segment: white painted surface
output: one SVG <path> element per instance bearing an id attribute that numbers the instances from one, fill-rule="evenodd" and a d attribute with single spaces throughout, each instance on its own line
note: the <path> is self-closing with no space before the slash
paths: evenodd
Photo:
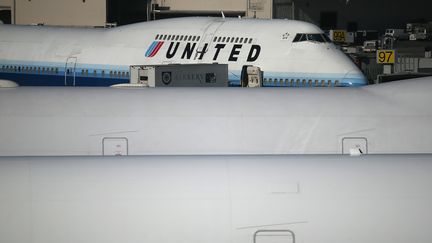
<path id="1" fill-rule="evenodd" d="M 312 89 L 308 88 L 300 89 L 267 88 L 255 89 L 227 88 L 189 88 L 139 89 L 44 87 L 40 88 L 21 87 L 14 89 L 0 90 L 0 155 L 22 156 L 29 155 L 102 155 L 101 143 L 104 137 L 125 137 L 129 141 L 129 155 L 200 155 L 255 154 L 342 154 L 342 140 L 348 137 L 362 137 L 368 140 L 368 152 L 373 154 L 416 153 L 432 153 L 432 121 L 431 94 L 432 84 L 429 77 L 351 89 Z"/>
<path id="2" fill-rule="evenodd" d="M 430 155 L 398 155 L 376 156 L 367 155 L 359 157 L 341 156 L 221 156 L 77 157 L 26 157 L 16 158 L 0 157 L 0 242 L 67 243 L 145 242 L 164 243 L 172 242 L 189 243 L 217 243 L 224 242 L 251 243 L 256 230 L 292 230 L 300 243 L 386 243 L 429 242 L 432 196 L 432 161 Z M 268 193 L 269 184 L 290 184 L 295 181 L 299 187 L 299 193 Z"/>

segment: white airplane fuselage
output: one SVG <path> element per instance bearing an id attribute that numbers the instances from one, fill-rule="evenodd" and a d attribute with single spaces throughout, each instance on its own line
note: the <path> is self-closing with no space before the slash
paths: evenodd
<path id="1" fill-rule="evenodd" d="M 16 81 L 21 85 L 64 85 L 87 86 L 105 86 L 129 82 L 129 69 L 131 65 L 214 63 L 229 64 L 229 84 L 233 86 L 239 85 L 242 67 L 246 65 L 254 65 L 260 67 L 264 72 L 266 86 L 358 86 L 367 84 L 365 77 L 350 59 L 325 38 L 325 34 L 315 25 L 299 21 L 216 18 L 179 18 L 135 24 L 111 29 L 93 29 L 46 27 L 42 26 L 0 26 L 0 79 Z"/>
<path id="2" fill-rule="evenodd" d="M 430 77 L 391 83 L 346 89 L 307 88 L 293 89 L 269 88 L 253 89 L 231 88 L 169 88 L 119 89 L 103 87 L 22 87 L 0 90 L 0 155 L 11 156 L 116 155 L 198 155 L 259 154 L 337 154 L 348 153 L 357 147 L 364 153 L 379 154 L 432 153 L 432 120 L 431 97 L 432 84 Z"/>
<path id="3" fill-rule="evenodd" d="M 197 243 L 383 243 L 430 242 L 430 220 L 432 216 L 432 145 L 431 78 L 418 79 L 349 89 L 291 89 L 271 88 L 253 89 L 231 88 L 169 88 L 135 89 L 50 87 L 0 88 L 0 242 L 15 243 L 104 243 L 108 242 Z M 341 154 L 346 146 L 358 146 L 366 153 L 375 153 L 355 157 Z M 99 156 L 128 154 L 132 156 Z M 303 155 L 280 155 L 294 153 Z"/>
<path id="4" fill-rule="evenodd" d="M 432 155 L 367 155 L 358 157 L 321 155 L 304 156 L 134 156 L 112 157 L 0 157 L 0 242 L 65 243 L 147 242 L 158 243 L 294 243 L 293 234 L 297 243 L 382 243 L 431 242 L 430 221 L 432 214 Z"/>

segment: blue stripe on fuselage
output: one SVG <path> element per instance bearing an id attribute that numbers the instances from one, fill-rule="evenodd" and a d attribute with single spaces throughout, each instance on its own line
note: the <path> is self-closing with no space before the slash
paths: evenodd
<path id="1" fill-rule="evenodd" d="M 129 83 L 129 77 L 125 78 L 111 78 L 93 77 L 75 76 L 75 83 L 72 76 L 65 80 L 65 75 L 51 75 L 41 74 L 19 73 L 6 73 L 0 72 L 0 79 L 15 81 L 17 83 L 21 86 L 74 86 L 110 86 L 116 84 L 125 83 Z"/>
<path id="2" fill-rule="evenodd" d="M 65 86 L 65 67 L 63 63 L 30 62 L 8 61 L 0 60 L 0 79 L 5 79 L 17 82 L 20 86 Z M 75 76 L 75 86 L 109 86 L 114 84 L 125 83 L 129 83 L 129 66 L 91 64 L 77 64 L 75 73 L 69 73 L 66 81 L 66 85 L 73 85 L 73 76 Z M 333 84 L 338 80 L 338 86 L 344 86 L 349 87 L 366 85 L 367 81 L 363 76 L 355 75 L 344 76 L 343 74 L 322 74 L 300 73 L 264 72 L 265 81 L 263 83 L 264 86 L 277 87 L 281 86 L 285 87 L 290 85 L 291 80 L 295 81 L 300 80 L 301 85 L 292 85 L 295 86 L 309 87 L 309 85 L 303 86 L 303 79 L 307 82 L 316 80 L 328 82 L 329 80 Z M 229 86 L 240 86 L 240 71 L 229 71 Z"/>

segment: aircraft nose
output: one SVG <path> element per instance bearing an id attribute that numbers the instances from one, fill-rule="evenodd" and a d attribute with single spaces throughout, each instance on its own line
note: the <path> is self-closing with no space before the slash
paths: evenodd
<path id="1" fill-rule="evenodd" d="M 363 86 L 368 84 L 368 81 L 364 74 L 358 69 L 353 69 L 347 72 L 342 80 L 342 83 L 348 84 L 350 86 Z"/>

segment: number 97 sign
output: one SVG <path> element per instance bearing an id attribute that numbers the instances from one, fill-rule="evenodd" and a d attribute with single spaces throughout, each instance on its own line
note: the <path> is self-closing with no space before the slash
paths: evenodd
<path id="1" fill-rule="evenodd" d="M 380 64 L 394 64 L 396 59 L 396 57 L 395 59 L 396 54 L 394 50 L 378 50 L 377 53 L 377 63 Z"/>

